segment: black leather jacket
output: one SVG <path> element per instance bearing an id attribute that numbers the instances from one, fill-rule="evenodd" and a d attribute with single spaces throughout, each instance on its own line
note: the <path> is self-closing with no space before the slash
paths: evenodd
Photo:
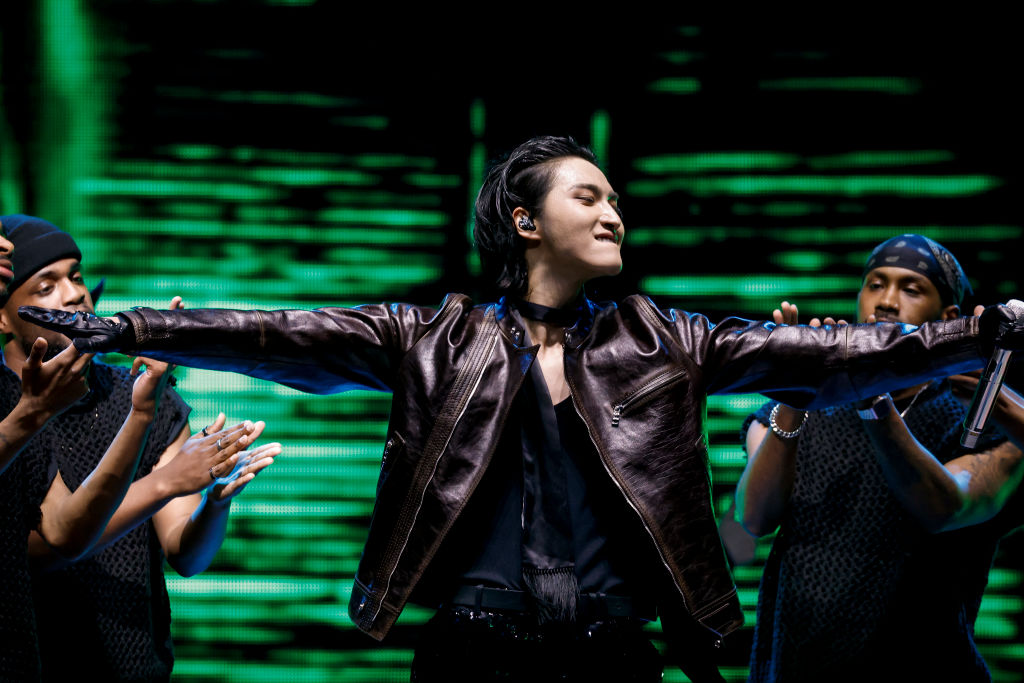
<path id="1" fill-rule="evenodd" d="M 700 315 L 658 308 L 646 297 L 632 296 L 617 305 L 588 305 L 588 314 L 564 335 L 565 374 L 576 410 L 584 421 L 607 472 L 646 528 L 678 593 L 664 599 L 680 601 L 691 616 L 719 638 L 742 625 L 741 607 L 717 530 L 712 501 L 704 419 L 707 393 L 761 392 L 797 407 L 814 409 L 874 395 L 930 378 L 981 368 L 976 318 L 930 323 L 917 328 L 895 324 L 822 327 L 782 326 L 731 318 L 715 325 Z M 474 306 L 465 295 L 449 295 L 437 309 L 401 304 L 280 311 L 134 309 L 121 315 L 133 322 L 136 352 L 188 366 L 239 372 L 314 393 L 331 393 L 357 387 L 393 392 L 392 410 L 374 512 L 352 595 L 349 614 L 361 630 L 380 640 L 387 634 L 489 464 L 511 405 L 539 348 L 523 346 L 523 321 L 503 303 Z"/>

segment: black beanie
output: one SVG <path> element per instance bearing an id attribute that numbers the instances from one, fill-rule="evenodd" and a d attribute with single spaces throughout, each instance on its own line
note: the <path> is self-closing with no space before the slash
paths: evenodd
<path id="1" fill-rule="evenodd" d="M 51 223 L 36 217 L 19 214 L 0 216 L 0 222 L 3 226 L 9 240 L 15 246 L 12 258 L 14 277 L 6 289 L 9 295 L 42 268 L 58 260 L 66 258 L 73 258 L 80 261 L 82 256 L 78 246 L 70 235 Z"/>

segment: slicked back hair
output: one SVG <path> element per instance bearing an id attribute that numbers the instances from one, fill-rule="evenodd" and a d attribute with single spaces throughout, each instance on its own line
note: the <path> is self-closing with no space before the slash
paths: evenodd
<path id="1" fill-rule="evenodd" d="M 474 240 L 480 255 L 483 274 L 503 295 L 521 296 L 526 293 L 528 282 L 524 240 L 518 235 L 512 215 L 517 206 L 525 209 L 533 220 L 541 217 L 541 207 L 550 189 L 556 166 L 553 161 L 576 156 L 598 166 L 595 154 L 588 148 L 576 142 L 572 137 L 541 136 L 532 138 L 518 146 L 490 168 L 479 191 L 475 205 Z"/>

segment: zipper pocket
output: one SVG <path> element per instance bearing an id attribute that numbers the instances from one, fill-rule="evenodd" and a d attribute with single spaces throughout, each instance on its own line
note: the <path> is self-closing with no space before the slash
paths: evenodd
<path id="1" fill-rule="evenodd" d="M 613 407 L 612 416 L 612 427 L 618 427 L 621 416 L 628 409 L 642 403 L 658 391 L 672 384 L 686 376 L 685 370 L 678 369 L 673 371 L 667 371 L 639 389 L 623 398 Z"/>

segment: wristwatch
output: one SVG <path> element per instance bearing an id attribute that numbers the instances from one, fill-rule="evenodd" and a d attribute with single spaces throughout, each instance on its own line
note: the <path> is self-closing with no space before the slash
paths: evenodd
<path id="1" fill-rule="evenodd" d="M 879 420 L 884 418 L 892 409 L 892 403 L 889 394 L 887 393 L 859 403 L 857 413 L 862 420 Z M 864 406 L 865 402 L 868 405 Z"/>

